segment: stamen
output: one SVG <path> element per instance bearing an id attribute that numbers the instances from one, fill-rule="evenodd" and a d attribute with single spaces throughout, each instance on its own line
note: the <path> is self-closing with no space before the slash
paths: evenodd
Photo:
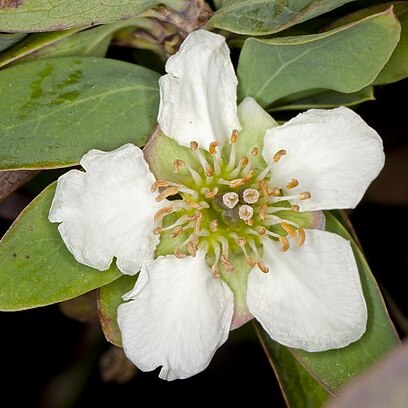
<path id="1" fill-rule="evenodd" d="M 291 206 L 291 209 L 295 212 L 299 212 L 300 208 L 299 206 L 294 204 L 294 205 Z"/>
<path id="2" fill-rule="evenodd" d="M 232 131 L 231 138 L 231 143 L 234 144 L 237 142 L 238 136 L 238 131 L 239 130 L 235 129 Z"/>
<path id="3" fill-rule="evenodd" d="M 196 244 L 197 246 L 196 240 L 192 240 L 188 242 L 187 247 L 189 254 L 193 257 L 197 256 L 196 255 Z"/>
<path id="4" fill-rule="evenodd" d="M 267 184 L 264 180 L 259 180 L 258 185 L 259 183 L 259 187 L 260 186 L 263 197 L 269 197 L 269 190 Z"/>
<path id="5" fill-rule="evenodd" d="M 175 256 L 180 259 L 186 258 L 186 255 L 182 252 L 180 248 L 177 247 L 174 252 Z"/>
<path id="6" fill-rule="evenodd" d="M 203 214 L 200 210 L 200 212 L 198 212 L 196 217 L 194 226 L 195 232 L 199 232 L 201 229 L 201 225 L 203 218 Z"/>
<path id="7" fill-rule="evenodd" d="M 286 156 L 286 150 L 282 149 L 280 150 L 274 154 L 273 158 L 273 162 L 277 163 L 285 154 Z"/>
<path id="8" fill-rule="evenodd" d="M 221 261 L 223 265 L 227 272 L 233 272 L 235 271 L 235 267 L 229 259 L 223 254 L 221 256 Z"/>
<path id="9" fill-rule="evenodd" d="M 267 207 L 267 205 L 266 204 L 262 204 L 259 209 L 259 210 L 258 214 L 262 221 L 263 220 L 264 220 L 266 215 Z"/>
<path id="10" fill-rule="evenodd" d="M 218 221 L 215 219 L 214 219 L 210 222 L 209 226 L 210 230 L 214 232 L 218 230 Z"/>
<path id="11" fill-rule="evenodd" d="M 240 173 L 242 169 L 243 166 L 249 166 L 248 165 L 249 161 L 247 157 L 243 157 L 239 160 L 238 165 L 235 169 L 231 171 L 230 176 L 231 177 L 237 177 Z M 228 171 L 230 168 L 230 166 L 228 166 L 227 169 Z M 235 165 L 235 161 L 234 159 L 234 163 Z M 249 171 L 249 167 L 248 167 L 248 171 Z M 231 169 L 233 166 L 232 164 Z"/>
<path id="12" fill-rule="evenodd" d="M 173 231 L 170 236 L 172 237 L 170 238 L 174 238 L 181 234 L 184 230 L 183 227 L 179 226 L 177 226 Z"/>
<path id="13" fill-rule="evenodd" d="M 213 141 L 215 142 L 211 142 L 209 146 L 209 152 L 211 155 L 215 155 L 216 153 L 216 148 L 219 146 L 221 146 L 221 143 L 217 141 Z"/>
<path id="14" fill-rule="evenodd" d="M 161 235 L 163 232 L 164 231 L 162 227 L 157 227 L 153 228 L 153 233 L 156 235 Z"/>
<path id="15" fill-rule="evenodd" d="M 240 219 L 245 221 L 249 221 L 252 218 L 254 211 L 252 207 L 248 205 L 244 204 L 239 207 L 238 214 Z"/>
<path id="16" fill-rule="evenodd" d="M 301 246 L 304 244 L 306 237 L 305 230 L 303 228 L 299 228 L 297 231 L 298 235 L 298 245 Z"/>
<path id="17" fill-rule="evenodd" d="M 289 242 L 286 237 L 280 236 L 279 239 L 281 246 L 280 250 L 283 252 L 286 252 L 289 248 Z"/>
<path id="18" fill-rule="evenodd" d="M 155 213 L 154 218 L 154 222 L 157 223 L 161 220 L 167 215 L 173 212 L 174 211 L 174 207 L 170 206 L 168 207 L 166 207 L 162 208 Z"/>
<path id="19" fill-rule="evenodd" d="M 242 178 L 229 181 L 229 186 L 232 188 L 237 188 L 248 182 L 252 177 L 254 172 L 252 171 L 254 170 L 249 170 L 249 172 Z"/>
<path id="20" fill-rule="evenodd" d="M 258 230 L 258 235 L 262 236 L 263 235 L 266 233 L 266 228 L 264 227 L 260 227 Z"/>
<path id="21" fill-rule="evenodd" d="M 277 187 L 275 187 L 270 191 L 270 195 L 273 196 L 279 196 L 281 193 L 281 189 Z"/>
<path id="22" fill-rule="evenodd" d="M 267 175 L 270 171 L 270 169 L 268 166 L 258 175 L 257 180 L 264 180 Z"/>
<path id="23" fill-rule="evenodd" d="M 212 199 L 213 198 L 217 195 L 219 189 L 217 188 L 219 187 L 214 187 L 213 191 L 210 191 L 205 194 L 205 197 L 208 198 Z"/>
<path id="24" fill-rule="evenodd" d="M 173 163 L 173 172 L 177 174 L 182 167 L 186 167 L 190 173 L 196 185 L 200 185 L 202 181 L 201 177 L 198 172 L 194 170 L 191 166 L 182 160 L 178 159 L 176 159 Z"/>
<path id="25" fill-rule="evenodd" d="M 235 145 L 237 141 L 238 137 L 238 130 L 234 129 L 232 132 L 231 137 L 231 148 L 229 160 L 227 167 L 227 171 L 229 171 L 234 167 L 236 158 L 236 149 Z"/>
<path id="26" fill-rule="evenodd" d="M 230 209 L 234 208 L 238 202 L 239 201 L 239 197 L 237 193 L 233 192 L 228 192 L 223 195 L 222 198 L 224 205 Z"/>
<path id="27" fill-rule="evenodd" d="M 270 272 L 269 271 L 269 268 L 268 268 L 262 263 L 258 261 L 259 262 L 256 262 L 257 265 L 261 272 L 266 273 Z"/>
<path id="28" fill-rule="evenodd" d="M 292 179 L 291 182 L 288 183 L 286 187 L 289 189 L 292 189 L 298 186 L 299 184 L 298 180 L 296 179 Z"/>
<path id="29" fill-rule="evenodd" d="M 310 192 L 301 192 L 299 195 L 299 199 L 301 200 L 305 200 L 311 198 L 311 196 Z"/>
<path id="30" fill-rule="evenodd" d="M 286 222 L 281 222 L 281 225 L 282 227 L 292 238 L 297 239 L 297 235 L 294 229 Z"/>
<path id="31" fill-rule="evenodd" d="M 198 146 L 199 146 L 197 141 L 191 141 L 190 143 L 190 147 L 193 152 L 195 152 L 197 150 Z"/>
<path id="32" fill-rule="evenodd" d="M 258 155 L 259 151 L 258 147 L 254 146 L 251 152 L 251 154 L 254 158 L 255 157 Z"/>
<path id="33" fill-rule="evenodd" d="M 180 190 L 176 187 L 169 187 L 160 193 L 155 199 L 155 201 L 159 202 L 168 197 L 177 194 L 179 191 Z"/>
<path id="34" fill-rule="evenodd" d="M 243 199 L 246 203 L 251 204 L 253 204 L 257 202 L 259 198 L 260 194 L 259 193 L 256 189 L 252 188 L 247 188 L 249 189 L 245 189 L 243 193 Z"/>
<path id="35" fill-rule="evenodd" d="M 212 272 L 212 276 L 215 280 L 216 279 L 220 278 L 221 275 L 218 268 L 216 264 L 213 264 L 211 268 Z"/>

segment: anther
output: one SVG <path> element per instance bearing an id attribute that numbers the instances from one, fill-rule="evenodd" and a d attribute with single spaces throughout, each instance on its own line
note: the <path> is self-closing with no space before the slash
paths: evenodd
<path id="1" fill-rule="evenodd" d="M 172 237 L 170 238 L 174 238 L 181 234 L 184 230 L 181 226 L 179 226 L 175 228 L 172 232 L 170 236 Z"/>
<path id="2" fill-rule="evenodd" d="M 160 235 L 162 234 L 164 230 L 163 231 L 163 227 L 156 227 L 153 229 L 153 233 L 156 235 Z"/>
<path id="3" fill-rule="evenodd" d="M 295 212 L 299 212 L 300 208 L 298 205 L 295 204 L 291 206 L 291 209 Z"/>
<path id="4" fill-rule="evenodd" d="M 201 205 L 193 201 L 189 200 L 185 202 L 187 203 L 186 204 L 190 207 L 200 210 L 203 208 Z"/>
<path id="5" fill-rule="evenodd" d="M 213 190 L 206 193 L 205 196 L 206 198 L 210 198 L 211 199 L 215 197 L 217 195 L 218 191 L 218 187 L 214 187 L 214 189 Z"/>
<path id="6" fill-rule="evenodd" d="M 173 161 L 173 171 L 174 173 L 178 173 L 180 169 L 186 165 L 186 164 L 183 160 L 177 159 Z"/>
<path id="7" fill-rule="evenodd" d="M 269 267 L 268 269 L 265 265 L 258 261 L 259 262 L 256 262 L 257 265 L 261 272 L 265 273 L 269 272 Z"/>
<path id="8" fill-rule="evenodd" d="M 196 217 L 195 219 L 194 226 L 195 232 L 199 232 L 201 229 L 201 225 L 203 218 L 203 214 L 200 210 L 200 212 L 198 212 Z"/>
<path id="9" fill-rule="evenodd" d="M 254 158 L 255 157 L 258 155 L 259 151 L 258 147 L 254 146 L 251 152 L 251 154 Z"/>
<path id="10" fill-rule="evenodd" d="M 192 240 L 190 242 L 189 240 L 187 247 L 189 254 L 193 257 L 197 256 L 196 255 L 196 242 Z"/>
<path id="11" fill-rule="evenodd" d="M 209 226 L 210 230 L 214 232 L 218 230 L 218 221 L 215 219 L 214 219 L 210 222 Z"/>
<path id="12" fill-rule="evenodd" d="M 259 180 L 259 186 L 260 186 L 263 197 L 268 197 L 270 192 L 269 191 L 267 184 L 264 180 Z"/>
<path id="13" fill-rule="evenodd" d="M 259 198 L 260 194 L 257 189 L 251 188 L 247 188 L 249 189 L 245 189 L 243 193 L 243 199 L 246 203 L 251 204 L 253 204 L 257 202 Z"/>
<path id="14" fill-rule="evenodd" d="M 298 186 L 299 184 L 298 180 L 296 179 L 292 179 L 291 182 L 290 182 L 285 186 L 289 189 L 292 189 Z"/>
<path id="15" fill-rule="evenodd" d="M 213 141 L 215 142 L 211 142 L 209 146 L 209 152 L 212 156 L 213 155 L 216 153 L 216 148 L 221 145 L 221 143 L 217 141 Z"/>
<path id="16" fill-rule="evenodd" d="M 283 252 L 286 252 L 289 248 L 289 242 L 286 237 L 280 236 L 279 239 L 281 246 L 280 250 Z"/>
<path id="17" fill-rule="evenodd" d="M 227 272 L 231 272 L 235 271 L 235 267 L 229 259 L 223 254 L 222 254 L 220 258 L 223 265 Z"/>
<path id="18" fill-rule="evenodd" d="M 239 163 L 241 166 L 245 166 L 247 165 L 249 161 L 247 157 L 246 156 L 242 157 L 239 161 Z"/>
<path id="19" fill-rule="evenodd" d="M 239 207 L 238 214 L 240 219 L 244 221 L 248 221 L 252 218 L 254 211 L 252 207 L 248 205 L 244 204 Z"/>
<path id="20" fill-rule="evenodd" d="M 250 265 L 252 267 L 254 267 L 256 264 L 256 262 L 251 256 L 247 256 L 245 259 L 249 266 Z"/>
<path id="21" fill-rule="evenodd" d="M 310 192 L 302 192 L 298 195 L 300 200 L 305 200 L 311 198 L 311 196 Z"/>
<path id="22" fill-rule="evenodd" d="M 190 143 L 190 147 L 193 152 L 197 150 L 198 146 L 198 142 L 196 141 L 191 141 Z"/>
<path id="23" fill-rule="evenodd" d="M 273 158 L 273 162 L 277 163 L 281 158 L 282 157 L 287 154 L 286 150 L 282 149 L 278 151 L 278 152 L 274 154 Z"/>
<path id="24" fill-rule="evenodd" d="M 154 220 L 156 223 L 160 221 L 163 217 L 173 212 L 173 207 L 169 207 L 171 206 L 162 208 L 156 212 L 154 216 Z"/>
<path id="25" fill-rule="evenodd" d="M 281 222 L 281 225 L 282 227 L 292 238 L 297 239 L 297 235 L 295 231 L 290 225 L 285 222 Z"/>
<path id="26" fill-rule="evenodd" d="M 174 252 L 175 256 L 180 259 L 186 258 L 186 255 L 182 252 L 180 248 L 177 247 Z"/>
<path id="27" fill-rule="evenodd" d="M 267 207 L 267 205 L 266 204 L 262 204 L 259 209 L 258 214 L 262 221 L 263 220 L 264 220 L 266 215 Z"/>
<path id="28" fill-rule="evenodd" d="M 231 143 L 234 144 L 237 142 L 238 136 L 238 130 L 234 129 L 232 132 L 231 137 Z"/>
<path id="29" fill-rule="evenodd" d="M 267 232 L 266 231 L 265 227 L 263 227 L 261 226 L 258 230 L 258 235 L 262 236 L 263 235 Z"/>
<path id="30" fill-rule="evenodd" d="M 281 193 L 281 189 L 277 187 L 274 187 L 270 192 L 270 196 L 279 196 Z"/>
<path id="31" fill-rule="evenodd" d="M 155 201 L 159 202 L 168 197 L 177 194 L 179 191 L 180 190 L 176 187 L 169 187 L 160 193 L 155 199 Z"/>
<path id="32" fill-rule="evenodd" d="M 305 230 L 303 228 L 299 228 L 297 231 L 298 236 L 297 241 L 299 246 L 302 246 L 304 244 L 306 237 Z"/>
<path id="33" fill-rule="evenodd" d="M 218 268 L 217 265 L 213 264 L 211 269 L 212 271 L 212 277 L 215 279 L 221 278 L 219 277 L 221 276 Z"/>
<path id="34" fill-rule="evenodd" d="M 244 183 L 243 179 L 241 178 L 239 179 L 237 179 L 229 181 L 228 184 L 231 188 L 237 188 L 243 185 Z"/>
<path id="35" fill-rule="evenodd" d="M 222 197 L 222 198 L 224 205 L 230 209 L 234 208 L 238 202 L 239 201 L 239 197 L 237 193 L 233 192 L 226 192 Z"/>

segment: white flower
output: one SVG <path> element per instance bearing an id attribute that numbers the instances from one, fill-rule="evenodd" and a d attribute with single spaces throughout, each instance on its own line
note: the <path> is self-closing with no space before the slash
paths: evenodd
<path id="1" fill-rule="evenodd" d="M 150 371 L 162 365 L 160 377 L 170 380 L 192 376 L 206 368 L 215 352 L 226 340 L 230 330 L 255 317 L 272 338 L 285 345 L 310 351 L 320 351 L 343 347 L 359 339 L 366 330 L 367 312 L 356 265 L 349 242 L 334 234 L 320 230 L 324 218 L 320 210 L 355 207 L 370 183 L 381 170 L 384 160 L 381 139 L 357 114 L 344 107 L 331 110 L 310 110 L 280 126 L 250 97 L 236 107 L 236 79 L 224 38 L 206 31 L 198 31 L 189 35 L 178 53 L 169 59 L 166 65 L 167 74 L 160 79 L 161 101 L 158 120 L 161 130 L 155 133 L 144 152 L 150 171 L 140 149 L 128 144 L 110 153 L 92 150 L 80 161 L 86 172 L 72 170 L 60 178 L 50 213 L 50 221 L 61 222 L 59 229 L 64 242 L 79 262 L 101 270 L 107 269 L 115 256 L 120 270 L 128 275 L 141 271 L 134 289 L 123 297 L 127 302 L 119 306 L 118 317 L 125 353 L 141 370 Z"/>

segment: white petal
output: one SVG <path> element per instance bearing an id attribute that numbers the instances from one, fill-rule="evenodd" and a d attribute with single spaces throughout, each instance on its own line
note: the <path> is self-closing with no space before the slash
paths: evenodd
<path id="1" fill-rule="evenodd" d="M 321 351 L 344 347 L 360 338 L 366 330 L 367 312 L 357 268 L 349 242 L 335 234 L 318 230 L 306 230 L 306 244 L 302 247 L 292 246 L 285 254 L 279 251 L 276 244 L 269 240 L 264 241 L 264 256 L 269 272 L 265 274 L 254 268 L 249 275 L 247 300 L 249 309 L 273 339 L 284 345 L 309 351 Z"/>
<path id="2" fill-rule="evenodd" d="M 196 257 L 179 259 L 172 255 L 161 257 L 144 265 L 134 290 L 125 297 L 135 299 L 121 305 L 118 310 L 118 322 L 121 330 L 124 349 L 127 356 L 137 367 L 144 371 L 150 371 L 162 365 L 160 377 L 169 380 L 187 378 L 200 372 L 206 368 L 215 352 L 227 340 L 233 312 L 233 296 L 228 286 L 219 279 L 214 279 L 205 261 L 205 253 L 199 250 Z"/>
<path id="3" fill-rule="evenodd" d="M 273 183 L 278 186 L 285 186 L 293 178 L 299 180 L 299 186 L 291 190 L 289 194 L 296 194 L 303 191 L 310 191 L 311 199 L 297 202 L 302 211 L 330 209 L 353 208 L 358 204 L 370 183 L 376 178 L 384 164 L 384 156 L 382 142 L 376 131 L 370 127 L 353 111 L 343 106 L 332 110 L 311 110 L 299 115 L 282 126 L 267 130 L 263 154 L 271 168 L 273 176 Z M 281 149 L 285 149 L 287 153 L 275 164 L 272 159 L 273 155 Z"/>
<path id="4" fill-rule="evenodd" d="M 158 119 L 161 128 L 166 135 L 175 139 L 179 144 L 188 146 L 192 140 L 197 141 L 201 147 L 208 149 L 210 143 L 216 140 L 223 141 L 231 135 L 232 130 L 240 128 L 237 112 L 236 97 L 237 80 L 229 56 L 229 50 L 224 37 L 204 30 L 199 30 L 190 34 L 182 44 L 179 51 L 167 61 L 166 66 L 167 75 L 161 77 L 159 82 L 161 95 Z"/>
<path id="5" fill-rule="evenodd" d="M 60 222 L 59 231 L 67 247 L 78 262 L 100 270 L 108 270 L 113 257 L 117 257 L 117 266 L 123 273 L 132 275 L 138 272 L 144 259 L 152 259 L 158 239 L 152 232 L 154 225 L 153 221 L 154 213 L 165 204 L 156 202 L 150 188 L 155 179 L 143 157 L 142 151 L 134 145 L 127 144 L 111 152 L 92 150 L 82 157 L 81 164 L 86 171 L 71 170 L 59 178 L 56 192 L 50 211 L 49 218 L 51 222 Z"/>

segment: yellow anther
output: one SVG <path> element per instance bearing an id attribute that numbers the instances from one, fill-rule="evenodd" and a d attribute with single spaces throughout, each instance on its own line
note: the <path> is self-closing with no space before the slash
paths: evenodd
<path id="1" fill-rule="evenodd" d="M 190 207 L 194 208 L 195 209 L 201 210 L 203 207 L 199 204 L 193 201 L 189 200 L 185 202 L 187 203 L 186 204 Z"/>
<path id="2" fill-rule="evenodd" d="M 305 230 L 303 228 L 299 228 L 297 231 L 298 238 L 297 239 L 298 245 L 301 246 L 304 244 L 306 237 Z"/>
<path id="3" fill-rule="evenodd" d="M 206 193 L 205 196 L 206 198 L 210 198 L 211 199 L 215 197 L 217 195 L 218 191 L 218 187 L 214 187 L 214 189 L 213 190 Z"/>
<path id="4" fill-rule="evenodd" d="M 294 205 L 291 206 L 291 209 L 295 212 L 299 212 L 300 208 L 299 206 L 294 204 Z"/>
<path id="5" fill-rule="evenodd" d="M 220 278 L 221 275 L 217 266 L 218 265 L 213 265 L 211 269 L 212 271 L 212 276 L 215 280 L 216 279 Z"/>
<path id="6" fill-rule="evenodd" d="M 289 189 L 292 189 L 298 186 L 299 184 L 298 180 L 296 179 L 292 179 L 291 182 L 288 183 L 286 187 Z"/>
<path id="7" fill-rule="evenodd" d="M 258 261 L 259 262 L 256 262 L 257 265 L 261 272 L 265 273 L 269 272 L 269 268 L 268 268 L 262 263 Z"/>
<path id="8" fill-rule="evenodd" d="M 238 246 L 243 247 L 246 245 L 246 242 L 244 238 L 243 237 L 239 237 L 239 235 L 235 240 Z"/>
<path id="9" fill-rule="evenodd" d="M 260 227 L 258 230 L 258 234 L 261 236 L 265 234 L 266 232 L 266 231 L 265 227 Z"/>
<path id="10" fill-rule="evenodd" d="M 156 235 L 160 235 L 162 234 L 164 230 L 163 231 L 163 227 L 156 227 L 153 229 L 153 233 Z"/>
<path id="11" fill-rule="evenodd" d="M 253 219 L 250 219 L 246 221 L 244 222 L 249 226 L 253 226 Z"/>
<path id="12" fill-rule="evenodd" d="M 237 188 L 243 185 L 244 183 L 242 178 L 238 179 L 235 179 L 229 182 L 229 186 L 232 188 Z"/>
<path id="13" fill-rule="evenodd" d="M 156 197 L 155 201 L 159 202 L 168 197 L 177 194 L 179 191 L 177 187 L 169 187 L 163 191 Z"/>
<path id="14" fill-rule="evenodd" d="M 183 160 L 177 159 L 173 161 L 173 171 L 174 173 L 178 173 L 181 168 L 185 166 L 185 162 Z"/>
<path id="15" fill-rule="evenodd" d="M 234 129 L 232 132 L 231 137 L 231 143 L 235 144 L 237 142 L 238 136 L 238 130 Z"/>
<path id="16" fill-rule="evenodd" d="M 254 158 L 255 157 L 258 155 L 259 151 L 258 147 L 254 146 L 251 152 L 251 154 Z"/>
<path id="17" fill-rule="evenodd" d="M 173 212 L 173 207 L 169 206 L 170 207 L 166 207 L 162 208 L 156 212 L 154 216 L 154 220 L 156 223 L 158 222 L 167 215 Z"/>
<path id="18" fill-rule="evenodd" d="M 278 151 L 278 152 L 274 154 L 273 158 L 273 162 L 277 163 L 281 158 L 282 157 L 287 154 L 286 150 L 282 149 Z"/>
<path id="19" fill-rule="evenodd" d="M 210 230 L 215 232 L 216 231 L 218 230 L 218 221 L 215 219 L 214 219 L 210 222 L 209 226 Z"/>
<path id="20" fill-rule="evenodd" d="M 259 186 L 260 186 L 263 197 L 268 197 L 270 192 L 269 191 L 267 184 L 264 180 L 260 180 L 259 182 Z"/>
<path id="21" fill-rule="evenodd" d="M 216 153 L 216 148 L 221 145 L 221 143 L 217 141 L 213 141 L 215 142 L 211 142 L 209 146 L 209 152 L 212 156 L 213 155 Z"/>
<path id="22" fill-rule="evenodd" d="M 270 195 L 273 196 L 280 196 L 281 194 L 281 189 L 277 187 L 275 187 L 270 191 Z"/>
<path id="23" fill-rule="evenodd" d="M 172 232 L 170 236 L 173 238 L 177 237 L 179 235 L 184 231 L 182 227 L 181 226 L 177 226 Z"/>
<path id="24" fill-rule="evenodd" d="M 239 161 L 239 163 L 241 166 L 245 166 L 247 165 L 249 161 L 247 157 L 246 156 L 242 157 Z"/>
<path id="25" fill-rule="evenodd" d="M 289 242 L 286 237 L 280 236 L 279 239 L 281 246 L 280 250 L 283 252 L 286 252 L 289 248 Z"/>
<path id="26" fill-rule="evenodd" d="M 254 173 L 254 172 L 255 171 L 251 170 L 243 177 L 242 181 L 243 179 L 244 184 L 249 181 L 252 177 Z"/>
<path id="27" fill-rule="evenodd" d="M 311 196 L 310 192 L 302 192 L 298 195 L 300 200 L 305 200 L 311 198 Z"/>
<path id="28" fill-rule="evenodd" d="M 235 267 L 229 259 L 223 254 L 222 254 L 220 258 L 222 263 L 224 267 L 227 272 L 231 272 L 235 271 Z"/>
<path id="29" fill-rule="evenodd" d="M 192 240 L 190 242 L 189 240 L 187 247 L 189 254 L 193 257 L 197 256 L 196 255 L 196 242 Z"/>
<path id="30" fill-rule="evenodd" d="M 264 221 L 266 214 L 267 206 L 266 204 L 262 204 L 259 209 L 259 210 L 258 214 L 262 221 L 263 219 Z"/>
<path id="31" fill-rule="evenodd" d="M 196 217 L 195 220 L 194 226 L 195 232 L 199 232 L 201 229 L 201 225 L 203 218 L 203 214 L 200 210 L 200 212 L 198 212 Z"/>
<path id="32" fill-rule="evenodd" d="M 186 258 L 186 255 L 182 252 L 180 248 L 176 248 L 174 252 L 175 256 L 180 259 L 185 258 Z"/>
<path id="33" fill-rule="evenodd" d="M 190 147 L 193 152 L 197 150 L 198 146 L 199 146 L 197 141 L 191 141 L 190 143 Z"/>
<path id="34" fill-rule="evenodd" d="M 292 238 L 297 239 L 297 235 L 295 231 L 290 225 L 285 222 L 281 222 L 281 225 L 282 227 Z"/>

